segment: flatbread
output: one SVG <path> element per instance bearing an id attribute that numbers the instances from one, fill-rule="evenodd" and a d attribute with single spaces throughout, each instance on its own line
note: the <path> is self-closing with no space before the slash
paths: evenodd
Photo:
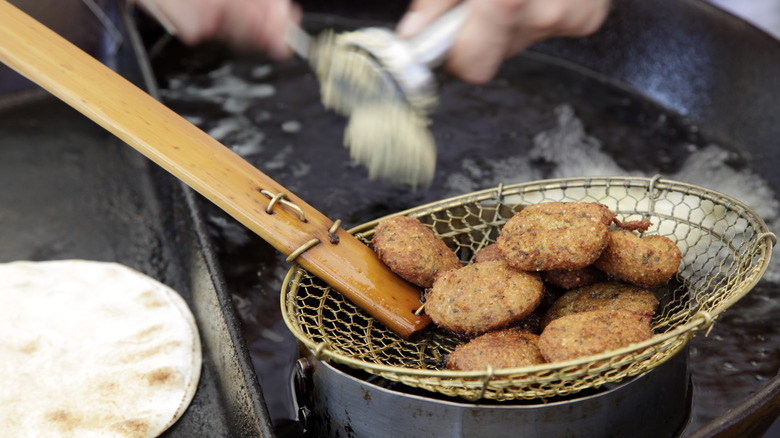
<path id="1" fill-rule="evenodd" d="M 163 432 L 183 414 L 195 393 L 201 370 L 201 346 L 194 318 L 182 297 L 170 288 L 151 278 L 120 264 L 75 260 L 44 262 L 14 262 L 0 265 L 0 405 L 0 437 L 154 437 Z"/>

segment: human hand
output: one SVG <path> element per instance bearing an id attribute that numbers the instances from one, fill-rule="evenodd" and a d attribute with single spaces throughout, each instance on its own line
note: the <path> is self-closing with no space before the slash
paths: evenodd
<path id="1" fill-rule="evenodd" d="M 170 32 L 174 34 L 185 44 L 194 45 L 210 40 L 218 40 L 238 48 L 252 49 L 266 52 L 275 59 L 285 59 L 291 55 L 290 49 L 286 43 L 284 37 L 288 22 L 299 23 L 301 18 L 300 8 L 289 0 L 136 0 L 142 8 L 160 22 Z"/>
<path id="2" fill-rule="evenodd" d="M 586 36 L 598 30 L 608 13 L 610 0 L 466 0 L 468 4 L 468 15 L 449 52 L 445 67 L 452 73 L 467 82 L 482 83 L 492 79 L 503 60 L 546 38 L 564 36 Z M 458 4 L 462 0 L 413 0 L 406 14 L 395 29 L 401 37 L 407 38 L 417 33 L 443 13 Z"/>

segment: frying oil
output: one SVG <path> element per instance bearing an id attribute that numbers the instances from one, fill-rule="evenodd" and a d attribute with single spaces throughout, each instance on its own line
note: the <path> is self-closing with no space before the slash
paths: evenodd
<path id="1" fill-rule="evenodd" d="M 253 164 L 333 219 L 343 219 L 345 229 L 381 216 L 451 196 L 505 184 L 555 177 L 619 175 L 651 176 L 656 174 L 723 192 L 756 209 L 772 230 L 778 230 L 778 196 L 768 182 L 742 161 L 739 148 L 711 141 L 693 123 L 624 91 L 522 56 L 505 67 L 495 81 L 477 87 L 442 77 L 438 107 L 431 115 L 430 131 L 438 144 L 437 167 L 430 187 L 423 191 L 367 178 L 367 168 L 353 163 L 341 144 L 347 119 L 322 107 L 319 81 L 304 62 L 271 65 L 261 60 L 219 54 L 214 61 L 171 72 L 163 96 L 166 103 L 249 160 Z M 769 270 L 758 286 L 719 318 L 709 336 L 697 335 L 689 345 L 694 388 L 693 410 L 688 431 L 693 431 L 755 391 L 776 374 L 780 336 L 777 291 L 780 257 L 774 257 Z M 295 416 L 288 380 L 298 345 L 281 320 L 278 297 L 288 265 L 271 247 L 215 208 L 206 206 L 211 231 L 228 286 L 237 302 L 249 347 L 272 418 L 281 421 Z M 288 127 L 291 120 L 298 122 L 294 130 Z"/>

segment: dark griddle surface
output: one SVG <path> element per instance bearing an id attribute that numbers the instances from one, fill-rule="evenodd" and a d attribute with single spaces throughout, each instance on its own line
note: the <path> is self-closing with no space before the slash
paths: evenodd
<path id="1" fill-rule="evenodd" d="M 183 278 L 184 268 L 163 221 L 167 214 L 160 211 L 148 164 L 139 155 L 73 110 L 52 98 L 46 98 L 0 112 L 0 240 L 0 261 L 82 259 L 122 263 L 156 278 L 180 292 L 192 307 L 192 296 Z M 201 377 L 195 398 L 183 417 L 166 435 L 171 437 L 206 436 L 226 436 L 230 430 L 217 384 L 217 377 L 209 360 L 205 358 Z"/>

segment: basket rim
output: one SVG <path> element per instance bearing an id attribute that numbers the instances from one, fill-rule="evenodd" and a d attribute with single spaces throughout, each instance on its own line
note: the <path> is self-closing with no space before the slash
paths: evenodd
<path id="1" fill-rule="evenodd" d="M 686 192 L 698 192 L 703 198 L 712 200 L 717 198 L 724 199 L 746 211 L 752 212 L 754 218 L 762 229 L 768 229 L 764 221 L 753 209 L 743 202 L 729 195 L 695 184 L 664 178 L 659 173 L 650 177 L 632 176 L 565 177 L 537 180 L 506 185 L 500 183 L 496 186 L 450 197 L 427 203 L 383 216 L 351 228 L 347 232 L 351 234 L 357 234 L 363 230 L 372 228 L 380 221 L 390 217 L 420 212 L 412 216 L 418 216 L 445 209 L 448 204 L 466 198 L 474 200 L 501 199 L 506 190 L 517 190 L 522 188 L 526 191 L 541 190 L 548 188 L 569 188 L 601 185 L 606 186 L 616 186 L 618 182 L 633 183 L 629 186 L 637 187 L 646 186 L 651 193 L 655 188 L 664 189 L 675 187 L 687 188 Z M 777 240 L 773 233 L 769 233 L 775 245 Z"/>

